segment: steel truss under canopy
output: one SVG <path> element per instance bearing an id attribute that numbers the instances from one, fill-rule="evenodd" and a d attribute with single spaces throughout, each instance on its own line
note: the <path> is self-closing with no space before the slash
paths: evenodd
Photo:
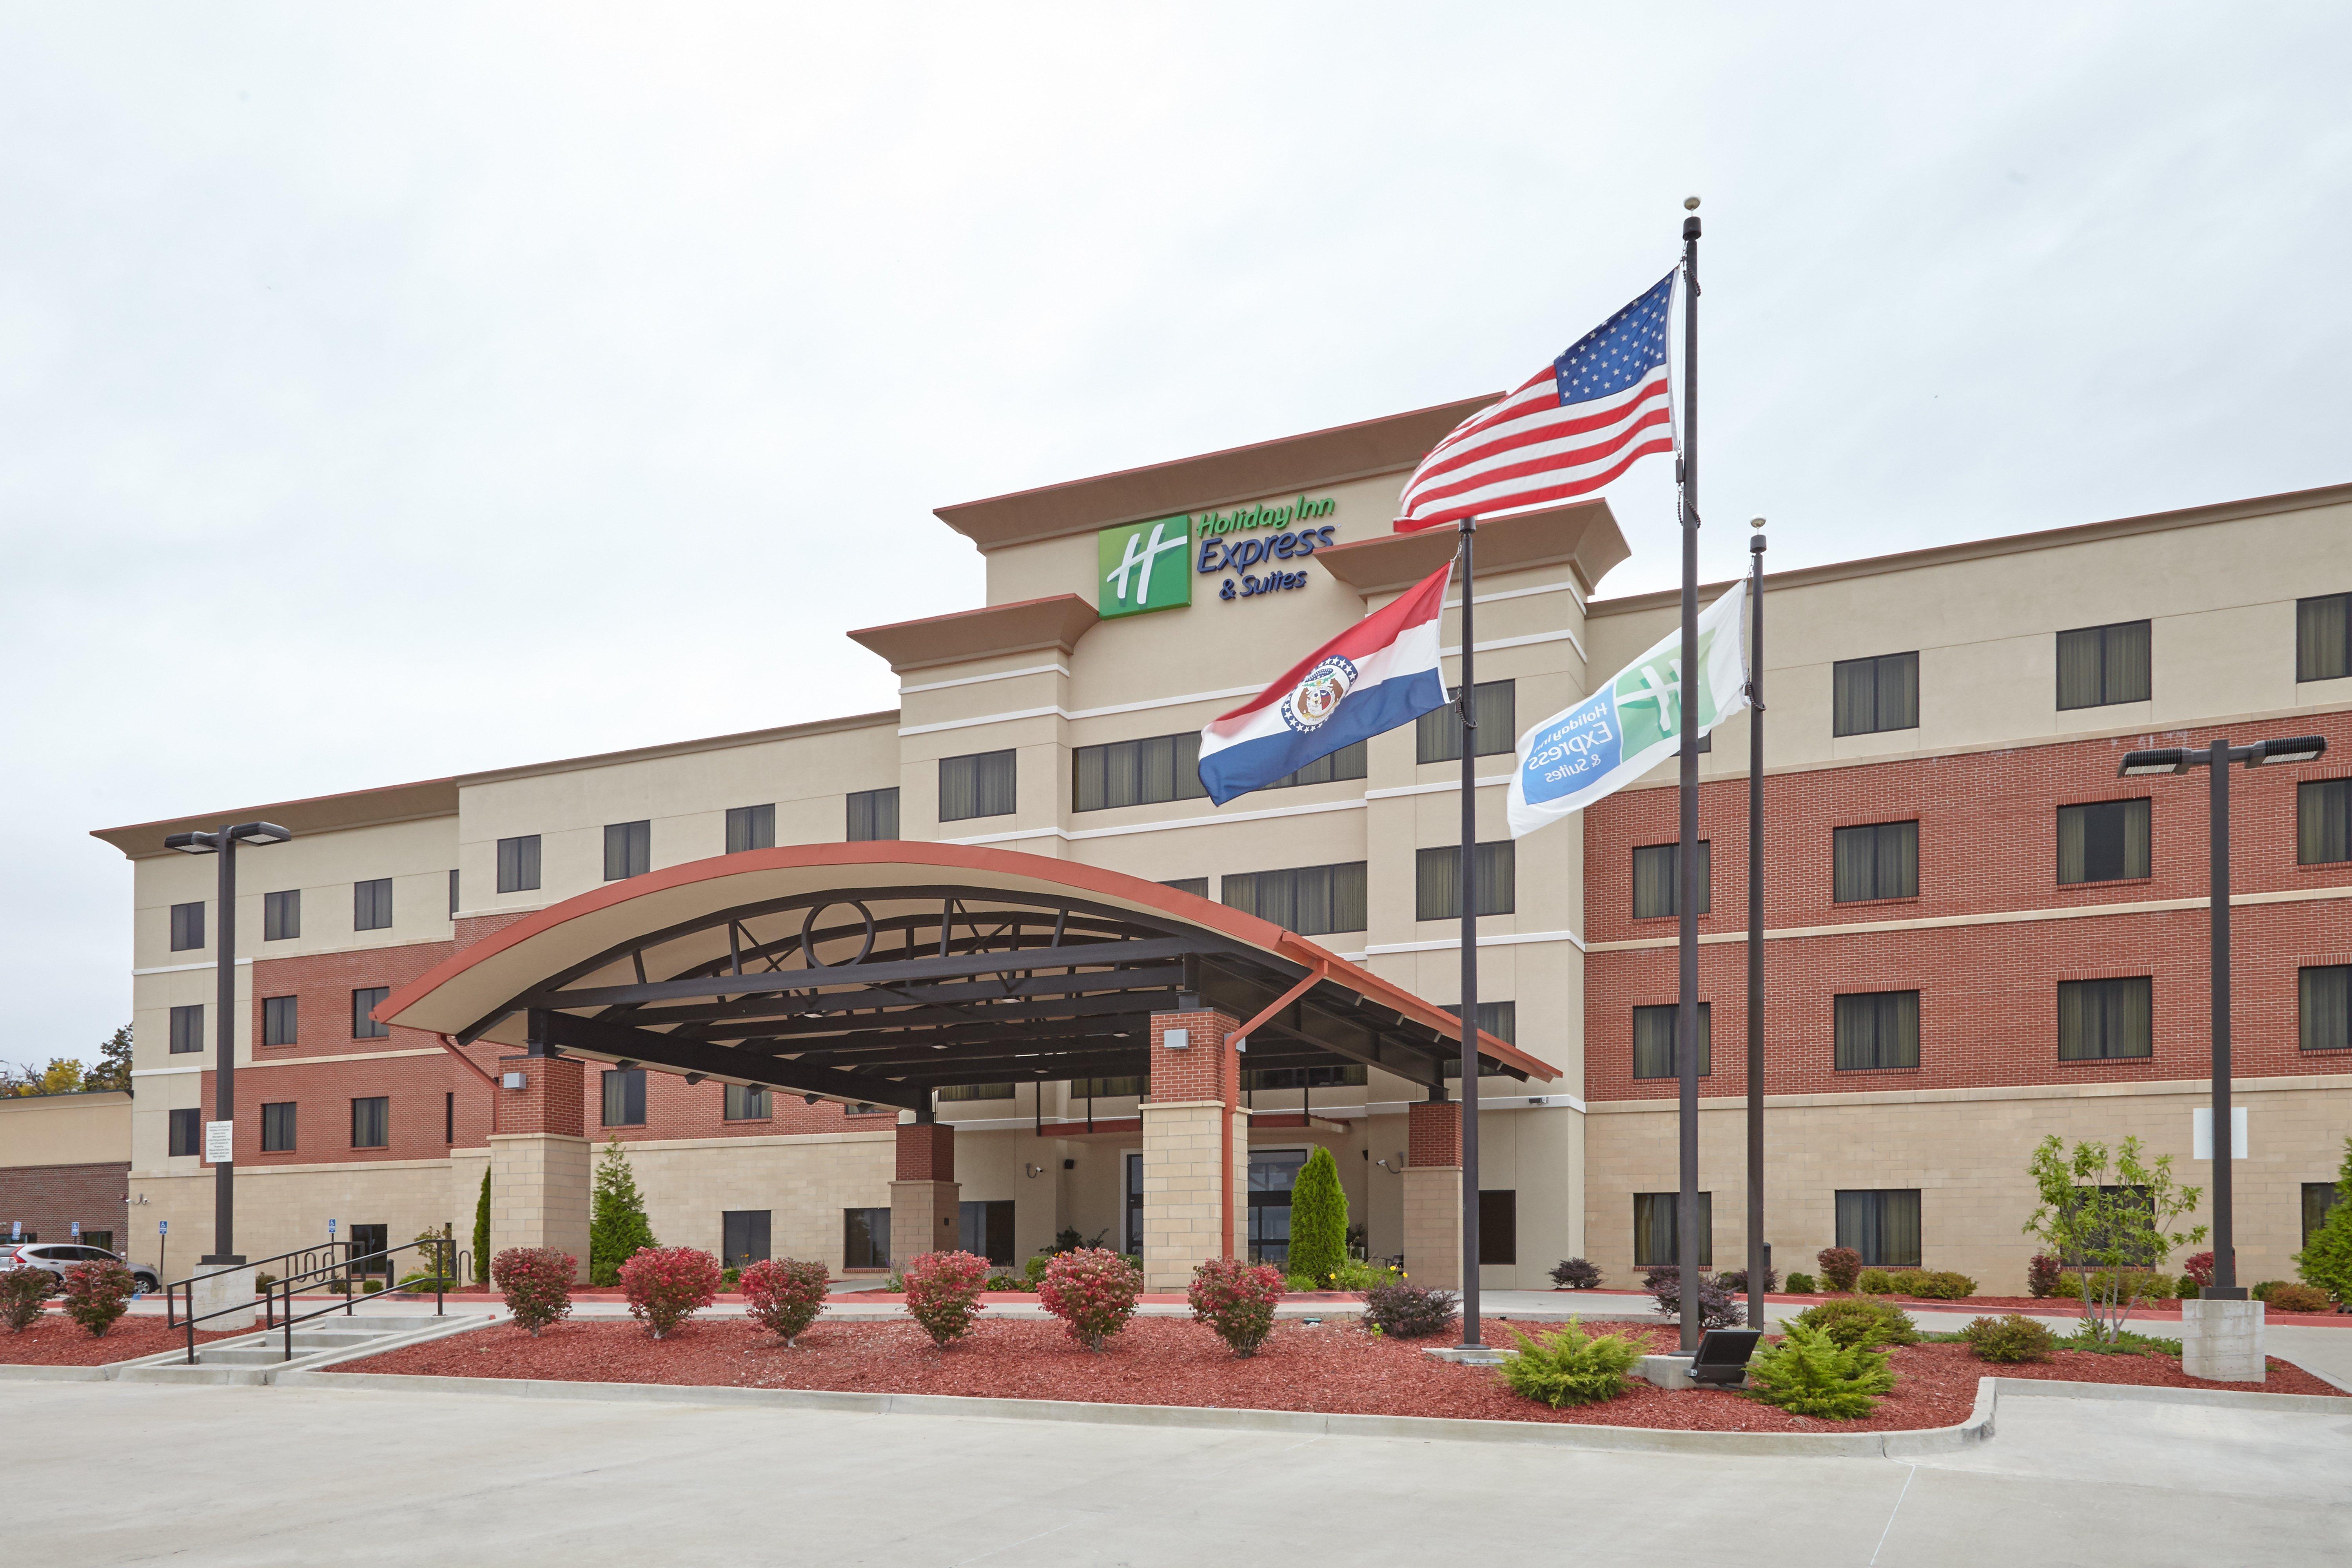
<path id="1" fill-rule="evenodd" d="M 531 1049 L 667 1068 L 688 1075 L 927 1112 L 939 1088 L 1148 1074 L 1150 1014 L 1207 1005 L 1247 1021 L 1305 979 L 1309 967 L 1218 932 L 1168 917 L 1062 894 L 950 885 L 845 887 L 738 905 L 637 935 L 549 975 L 458 1033 L 467 1044 L 523 1012 Z M 1245 1059 L 1252 1069 L 1360 1063 L 1437 1089 L 1459 1047 L 1454 1036 L 1327 979 L 1252 1031 Z M 1486 1068 L 1525 1079 L 1517 1064 L 1482 1058 Z"/>

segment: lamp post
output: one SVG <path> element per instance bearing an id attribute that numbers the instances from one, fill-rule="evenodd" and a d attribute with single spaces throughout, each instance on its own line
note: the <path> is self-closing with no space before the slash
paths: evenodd
<path id="1" fill-rule="evenodd" d="M 221 827 L 214 832 L 175 832 L 163 840 L 166 848 L 193 855 L 218 856 L 216 902 L 216 1071 L 214 1121 L 233 1123 L 235 1108 L 234 1079 L 236 1044 L 236 853 L 238 844 L 265 845 L 287 842 L 292 836 L 288 829 L 264 821 Z M 244 1260 L 234 1247 L 234 1160 L 215 1161 L 215 1213 L 213 1253 L 199 1259 L 200 1265 L 226 1268 L 241 1266 Z"/>
<path id="2" fill-rule="evenodd" d="M 2169 748 L 2126 752 L 2118 767 L 2119 778 L 2187 773 L 2192 767 L 2204 766 L 2209 771 L 2209 919 L 2210 941 L 2211 1131 L 2214 1261 L 2211 1282 L 2200 1291 L 2204 1300 L 2244 1300 L 2248 1292 L 2235 1281 L 2232 1174 L 2234 1140 L 2231 1123 L 2229 766 L 2237 762 L 2252 768 L 2267 764 L 2309 763 L 2326 752 L 2326 738 L 2310 736 L 2266 741 L 2234 748 L 2225 738 L 2216 737 L 2205 750 Z"/>

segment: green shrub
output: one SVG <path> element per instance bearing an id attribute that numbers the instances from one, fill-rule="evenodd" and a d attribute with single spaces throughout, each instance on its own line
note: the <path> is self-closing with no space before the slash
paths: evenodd
<path id="1" fill-rule="evenodd" d="M 1921 1300 L 1958 1300 L 1975 1295 L 1978 1283 L 1969 1277 L 1952 1271 L 1921 1271 L 1908 1276 L 1905 1281 L 1909 1294 Z"/>
<path id="2" fill-rule="evenodd" d="M 2200 1296 L 2202 1287 L 2193 1275 L 2184 1273 L 2178 1278 L 2174 1287 L 2177 1297 L 2182 1300 L 2193 1300 Z"/>
<path id="3" fill-rule="evenodd" d="M 2112 1290 L 2119 1300 L 2158 1300 L 2171 1299 L 2176 1289 L 2172 1277 L 2147 1269 L 2101 1270 L 2091 1276 L 2093 1296 L 2104 1298 Z M 2071 1300 L 2081 1300 L 2083 1277 L 2079 1269 L 2064 1271 L 2053 1284 L 2050 1295 Z"/>
<path id="4" fill-rule="evenodd" d="M 275 1273 L 265 1271 L 257 1271 L 255 1278 L 255 1289 L 257 1295 L 266 1294 L 278 1282 L 280 1277 Z"/>
<path id="5" fill-rule="evenodd" d="M 2006 1363 L 2048 1361 L 2056 1343 L 2056 1336 L 2043 1323 L 2016 1312 L 1999 1317 L 1979 1317 L 1958 1335 L 1980 1360 Z"/>
<path id="6" fill-rule="evenodd" d="M 590 1279 L 594 1286 L 608 1287 L 620 1283 L 620 1266 L 637 1251 L 657 1247 L 630 1164 L 617 1137 L 604 1147 L 595 1173 L 590 1242 Z"/>
<path id="7" fill-rule="evenodd" d="M 2336 1187 L 2338 1196 L 2325 1220 L 2294 1260 L 2302 1280 L 2329 1295 L 2336 1303 L 2352 1303 L 2352 1138 L 2347 1138 Z"/>
<path id="8" fill-rule="evenodd" d="M 1325 1282 L 1319 1289 L 1346 1289 L 1333 1281 L 1349 1259 L 1345 1241 L 1348 1226 L 1348 1204 L 1336 1163 L 1328 1148 L 1318 1146 L 1309 1155 L 1295 1181 L 1292 1195 L 1287 1272 Z"/>
<path id="9" fill-rule="evenodd" d="M 1305 1275 L 1293 1273 L 1286 1276 L 1285 1286 L 1286 1290 L 1294 1293 L 1308 1293 L 1323 1289 L 1316 1280 Z"/>
<path id="10" fill-rule="evenodd" d="M 1906 1312 L 1890 1303 L 1867 1298 L 1827 1301 L 1807 1309 L 1790 1321 L 1818 1333 L 1841 1349 L 1906 1345 L 1919 1342 L 1916 1321 Z"/>
<path id="11" fill-rule="evenodd" d="M 2178 1356 L 2181 1353 L 2181 1342 L 2177 1340 L 2144 1335 L 2126 1330 L 2112 1331 L 2112 1338 L 2092 1319 L 2084 1318 L 2073 1331 L 2057 1342 L 2062 1348 L 2106 1354 L 2143 1354 L 2151 1353 Z"/>
<path id="12" fill-rule="evenodd" d="M 2270 1310 L 2290 1312 L 2328 1312 L 2334 1304 L 2325 1291 L 2305 1284 L 2281 1281 L 2273 1283 L 2265 1301 Z"/>
<path id="13" fill-rule="evenodd" d="M 1024 1277 L 1032 1289 L 1042 1280 L 1055 1255 L 1049 1254 L 1036 1254 L 1028 1258 L 1024 1268 Z"/>
<path id="14" fill-rule="evenodd" d="M 378 1278 L 371 1276 L 361 1280 L 361 1288 L 363 1294 L 371 1295 L 382 1292 L 384 1289 L 384 1281 Z"/>
<path id="15" fill-rule="evenodd" d="M 487 1285 L 489 1280 L 490 1255 L 490 1172 L 486 1164 L 480 1185 L 474 1219 L 471 1245 L 471 1268 L 476 1286 Z"/>
<path id="16" fill-rule="evenodd" d="M 1594 1404 L 1625 1393 L 1627 1373 L 1647 1352 L 1645 1343 L 1620 1334 L 1591 1335 L 1573 1317 L 1562 1331 L 1541 1342 L 1514 1330 L 1518 1347 L 1500 1363 L 1503 1379 L 1515 1393 L 1554 1407 Z"/>
<path id="17" fill-rule="evenodd" d="M 1817 1283 L 1811 1275 L 1800 1271 L 1793 1271 L 1787 1277 L 1786 1288 L 1789 1292 L 1794 1294 L 1811 1294 L 1817 1291 Z"/>
<path id="18" fill-rule="evenodd" d="M 1830 1419 L 1852 1419 L 1868 1415 L 1875 1407 L 1876 1396 L 1890 1392 L 1895 1380 L 1884 1353 L 1860 1345 L 1840 1345 L 1826 1331 L 1803 1324 L 1801 1313 L 1781 1340 L 1759 1351 L 1748 1365 L 1748 1395 L 1797 1415 Z"/>
<path id="19" fill-rule="evenodd" d="M 1898 1292 L 1897 1275 L 1880 1268 L 1868 1268 L 1860 1273 L 1853 1289 L 1865 1295 L 1891 1295 Z"/>
<path id="20" fill-rule="evenodd" d="M 731 1267 L 721 1269 L 720 1289 L 723 1292 L 733 1292 L 739 1289 L 742 1271 L 740 1268 Z"/>
<path id="21" fill-rule="evenodd" d="M 2274 1280 L 2263 1280 L 2255 1283 L 2250 1289 L 2250 1298 L 2259 1300 L 2267 1300 L 2273 1289 L 2284 1281 Z"/>

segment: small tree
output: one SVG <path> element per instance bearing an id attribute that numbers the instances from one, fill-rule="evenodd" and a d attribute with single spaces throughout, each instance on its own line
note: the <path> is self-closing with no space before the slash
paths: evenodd
<path id="1" fill-rule="evenodd" d="M 131 1090 L 133 1087 L 131 1073 L 132 1063 L 132 1026 L 127 1024 L 119 1027 L 100 1047 L 100 1065 L 85 1072 L 81 1086 L 84 1090 Z"/>
<path id="2" fill-rule="evenodd" d="M 610 1287 L 619 1283 L 621 1265 L 635 1252 L 659 1245 L 652 1232 L 629 1161 L 617 1137 L 604 1149 L 595 1176 L 590 1244 L 590 1277 L 593 1286 Z"/>
<path id="3" fill-rule="evenodd" d="M 2150 1270 L 2159 1268 L 2173 1250 L 2205 1239 L 2207 1227 L 2170 1228 L 2200 1202 L 2203 1189 L 2176 1184 L 2169 1153 L 2144 1163 L 2140 1140 L 2127 1136 L 2112 1152 L 2104 1143 L 2085 1140 L 2068 1152 L 2063 1139 L 2053 1133 L 2038 1146 L 2029 1164 L 2040 1202 L 2023 1227 L 2078 1274 L 2084 1315 L 2095 1339 L 2115 1343 Z"/>
<path id="4" fill-rule="evenodd" d="M 486 1163 L 480 1186 L 473 1225 L 471 1272 L 475 1285 L 488 1284 L 489 1274 L 490 1172 Z"/>
<path id="5" fill-rule="evenodd" d="M 2339 1304 L 2352 1304 L 2352 1138 L 2347 1138 L 2345 1156 L 2336 1187 L 2337 1197 L 2325 1222 L 2294 1260 L 2304 1281 L 2326 1292 Z"/>
<path id="6" fill-rule="evenodd" d="M 1310 1154 L 1295 1183 L 1291 1203 L 1288 1274 L 1312 1279 L 1318 1289 L 1327 1289 L 1347 1261 L 1348 1203 L 1336 1163 L 1328 1148 L 1318 1146 Z"/>

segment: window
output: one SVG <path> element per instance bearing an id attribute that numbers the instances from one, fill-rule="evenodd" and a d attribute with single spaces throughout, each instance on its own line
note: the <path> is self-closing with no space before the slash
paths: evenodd
<path id="1" fill-rule="evenodd" d="M 352 1147 L 355 1149 L 388 1147 L 388 1097 L 354 1098 L 351 1102 L 352 1117 Z"/>
<path id="2" fill-rule="evenodd" d="M 1076 748 L 1073 752 L 1073 809 L 1078 812 L 1207 797 L 1197 773 L 1201 735 L 1197 731 Z"/>
<path id="3" fill-rule="evenodd" d="M 2302 782 L 2297 788 L 2297 859 L 2302 865 L 2352 861 L 2352 777 Z"/>
<path id="4" fill-rule="evenodd" d="M 1367 930 L 1367 863 L 1361 861 L 1244 874 L 1226 874 L 1222 879 L 1221 897 L 1223 903 L 1305 936 Z"/>
<path id="5" fill-rule="evenodd" d="M 2307 1249 L 2341 1196 L 2336 1183 L 2324 1181 L 2301 1183 L 2302 1246 Z"/>
<path id="6" fill-rule="evenodd" d="M 1919 1065 L 1919 992 L 1908 990 L 1834 995 L 1834 1068 L 1841 1071 L 1917 1068 Z"/>
<path id="7" fill-rule="evenodd" d="M 1858 1251 L 1865 1267 L 1918 1267 L 1921 1261 L 1920 1192 L 1916 1189 L 1884 1189 L 1880 1190 L 1838 1190 L 1835 1194 L 1835 1245 Z"/>
<path id="8" fill-rule="evenodd" d="M 1843 902 L 1914 898 L 1917 896 L 1918 822 L 1907 821 L 1838 828 L 1833 831 L 1833 901 Z"/>
<path id="9" fill-rule="evenodd" d="M 605 1126 L 635 1126 L 646 1123 L 646 1073 L 644 1068 L 612 1068 L 602 1073 L 602 1124 Z"/>
<path id="10" fill-rule="evenodd" d="M 890 1257 L 890 1212 L 887 1207 L 845 1208 L 844 1268 L 866 1269 L 887 1268 Z"/>
<path id="11" fill-rule="evenodd" d="M 170 948 L 173 952 L 203 949 L 205 943 L 205 904 L 201 901 L 172 905 L 170 911 Z"/>
<path id="12" fill-rule="evenodd" d="M 455 1145 L 455 1091 L 445 1091 L 445 1144 Z"/>
<path id="13" fill-rule="evenodd" d="M 1517 735 L 1515 721 L 1515 682 L 1507 680 L 1475 683 L 1473 704 L 1476 740 L 1475 754 L 1481 756 L 1514 752 Z M 1416 760 L 1420 764 L 1458 759 L 1462 754 L 1458 703 L 1459 687 L 1448 689 L 1448 705 L 1420 714 L 1416 725 Z"/>
<path id="14" fill-rule="evenodd" d="M 497 841 L 497 892 L 501 893 L 535 890 L 541 887 L 541 837 L 538 834 L 502 838 Z"/>
<path id="15" fill-rule="evenodd" d="M 1252 1150 L 1248 1157 L 1247 1210 L 1248 1258 L 1251 1263 L 1270 1263 L 1279 1267 L 1287 1263 L 1294 1189 L 1297 1178 L 1307 1156 L 1305 1150 L 1268 1151 Z"/>
<path id="16" fill-rule="evenodd" d="M 453 921 L 457 918 L 460 908 L 460 874 L 457 868 L 452 868 L 448 874 L 447 918 Z"/>
<path id="17" fill-rule="evenodd" d="M 300 935 L 300 890 L 294 889 L 267 893 L 264 897 L 264 941 L 297 940 Z"/>
<path id="18" fill-rule="evenodd" d="M 1918 655 L 1916 651 L 1835 662 L 1833 666 L 1833 735 L 1843 736 L 1913 729 L 1918 726 Z"/>
<path id="19" fill-rule="evenodd" d="M 1633 850 L 1633 916 L 1637 919 L 1669 918 L 1679 915 L 1679 843 L 1640 847 Z M 1701 916 L 1711 912 L 1711 841 L 1702 839 L 1697 842 L 1697 872 L 1699 890 L 1697 911 Z"/>
<path id="20" fill-rule="evenodd" d="M 2152 1055 L 2152 980 L 2148 976 L 2061 982 L 2059 985 L 2059 1059 L 2063 1061 L 2148 1057 Z"/>
<path id="21" fill-rule="evenodd" d="M 774 805 L 766 804 L 729 809 L 726 815 L 726 854 L 774 847 Z"/>
<path id="22" fill-rule="evenodd" d="M 722 1266 L 741 1268 L 771 1258 L 771 1211 L 722 1211 Z"/>
<path id="23" fill-rule="evenodd" d="M 1514 1265 L 1517 1261 L 1516 1190 L 1480 1190 L 1479 1196 L 1479 1264 Z"/>
<path id="24" fill-rule="evenodd" d="M 980 1100 L 1008 1100 L 1015 1098 L 1015 1086 L 1010 1083 L 947 1086 L 935 1091 L 938 1102 L 964 1102 Z"/>
<path id="25" fill-rule="evenodd" d="M 2058 882 L 2063 885 L 2111 880 L 2146 879 L 2151 875 L 2151 804 L 2147 798 L 2060 806 L 2057 818 Z"/>
<path id="26" fill-rule="evenodd" d="M 2299 970 L 2299 1047 L 2305 1051 L 2352 1049 L 2352 965 L 2305 967 Z"/>
<path id="27" fill-rule="evenodd" d="M 1461 859 L 1459 844 L 1418 849 L 1416 857 L 1416 889 L 1417 919 L 1423 921 L 1458 919 L 1461 913 Z M 1476 913 L 1481 916 L 1513 913 L 1515 909 L 1515 844 L 1511 840 L 1475 845 Z"/>
<path id="28" fill-rule="evenodd" d="M 2066 710 L 2146 700 L 2150 698 L 2150 622 L 2143 620 L 2060 632 L 2057 637 L 2057 708 Z"/>
<path id="29" fill-rule="evenodd" d="M 291 1152 L 296 1148 L 297 1102 L 278 1102 L 261 1104 L 261 1147 L 263 1152 Z M 374 1145 L 362 1145 L 357 1140 L 355 1121 L 354 1147 Z"/>
<path id="30" fill-rule="evenodd" d="M 2297 600 L 2296 650 L 2297 682 L 2352 678 L 2352 592 Z"/>
<path id="31" fill-rule="evenodd" d="M 1204 877 L 1165 880 L 1161 885 L 1181 892 L 1205 899 L 1208 895 L 1208 879 Z"/>
<path id="32" fill-rule="evenodd" d="M 354 931 L 390 929 L 393 924 L 393 880 L 387 878 L 356 882 L 354 886 Z"/>
<path id="33" fill-rule="evenodd" d="M 1015 811 L 1016 778 L 1016 752 L 1007 750 L 941 759 L 939 763 L 939 820 L 943 822 L 1009 815 Z"/>
<path id="34" fill-rule="evenodd" d="M 357 1265 L 356 1272 L 363 1276 L 376 1274 L 391 1275 L 394 1259 L 383 1256 L 389 1249 L 389 1226 L 384 1224 L 353 1224 L 350 1230 L 352 1257 L 363 1260 Z"/>
<path id="35" fill-rule="evenodd" d="M 725 1086 L 723 1115 L 726 1121 L 769 1121 L 772 1116 L 769 1089 L 764 1086 L 730 1085 Z"/>
<path id="36" fill-rule="evenodd" d="M 646 873 L 650 868 L 650 820 L 607 825 L 604 829 L 604 879 L 608 881 L 622 879 Z"/>
<path id="37" fill-rule="evenodd" d="M 390 1026 L 371 1017 L 373 1010 L 385 1001 L 389 994 L 389 987 L 367 987 L 354 990 L 352 994 L 352 1038 L 384 1038 L 390 1036 Z"/>
<path id="38" fill-rule="evenodd" d="M 1633 1010 L 1633 1076 L 1637 1079 L 1678 1079 L 1679 1068 L 1675 1048 L 1679 1005 L 1637 1006 Z M 1703 1078 L 1711 1075 L 1711 1011 L 1709 1003 L 1702 1002 L 1697 1005 L 1698 1075 Z"/>
<path id="39" fill-rule="evenodd" d="M 1266 784 L 1263 788 L 1282 788 L 1365 778 L 1367 774 L 1367 744 L 1361 741 L 1339 749 Z"/>
<path id="40" fill-rule="evenodd" d="M 1140 1096 L 1148 1092 L 1149 1076 L 1137 1076 L 1089 1078 L 1071 1080 L 1070 1094 L 1073 1099 L 1113 1098 Z"/>
<path id="41" fill-rule="evenodd" d="M 899 790 L 892 788 L 850 793 L 847 797 L 847 840 L 852 842 L 894 839 L 899 837 Z"/>
<path id="42" fill-rule="evenodd" d="M 1635 1267 L 1679 1266 L 1679 1193 L 1633 1194 L 1633 1260 Z M 1711 1192 L 1697 1193 L 1699 1262 L 1702 1267 L 1712 1267 L 1712 1216 Z"/>
<path id="43" fill-rule="evenodd" d="M 298 1043 L 298 998 L 291 995 L 264 997 L 262 1005 L 262 1044 L 266 1046 L 290 1046 Z"/>
<path id="44" fill-rule="evenodd" d="M 959 1203 L 960 1247 L 964 1251 L 983 1258 L 992 1265 L 1010 1267 L 1014 1263 L 1014 1204 L 1011 1199 Z"/>
<path id="45" fill-rule="evenodd" d="M 1361 1086 L 1368 1082 L 1367 1069 L 1362 1064 L 1339 1063 L 1301 1068 L 1246 1069 L 1242 1073 L 1242 1087 L 1246 1090 L 1310 1089 L 1328 1087 Z"/>
<path id="46" fill-rule="evenodd" d="M 169 1052 L 174 1054 L 199 1052 L 204 1049 L 204 1005 L 192 1005 L 171 1007 L 169 1026 Z"/>
<path id="47" fill-rule="evenodd" d="M 202 1112 L 200 1108 L 172 1109 L 169 1113 L 169 1154 L 175 1157 L 198 1155 L 201 1151 L 202 1125 Z"/>

